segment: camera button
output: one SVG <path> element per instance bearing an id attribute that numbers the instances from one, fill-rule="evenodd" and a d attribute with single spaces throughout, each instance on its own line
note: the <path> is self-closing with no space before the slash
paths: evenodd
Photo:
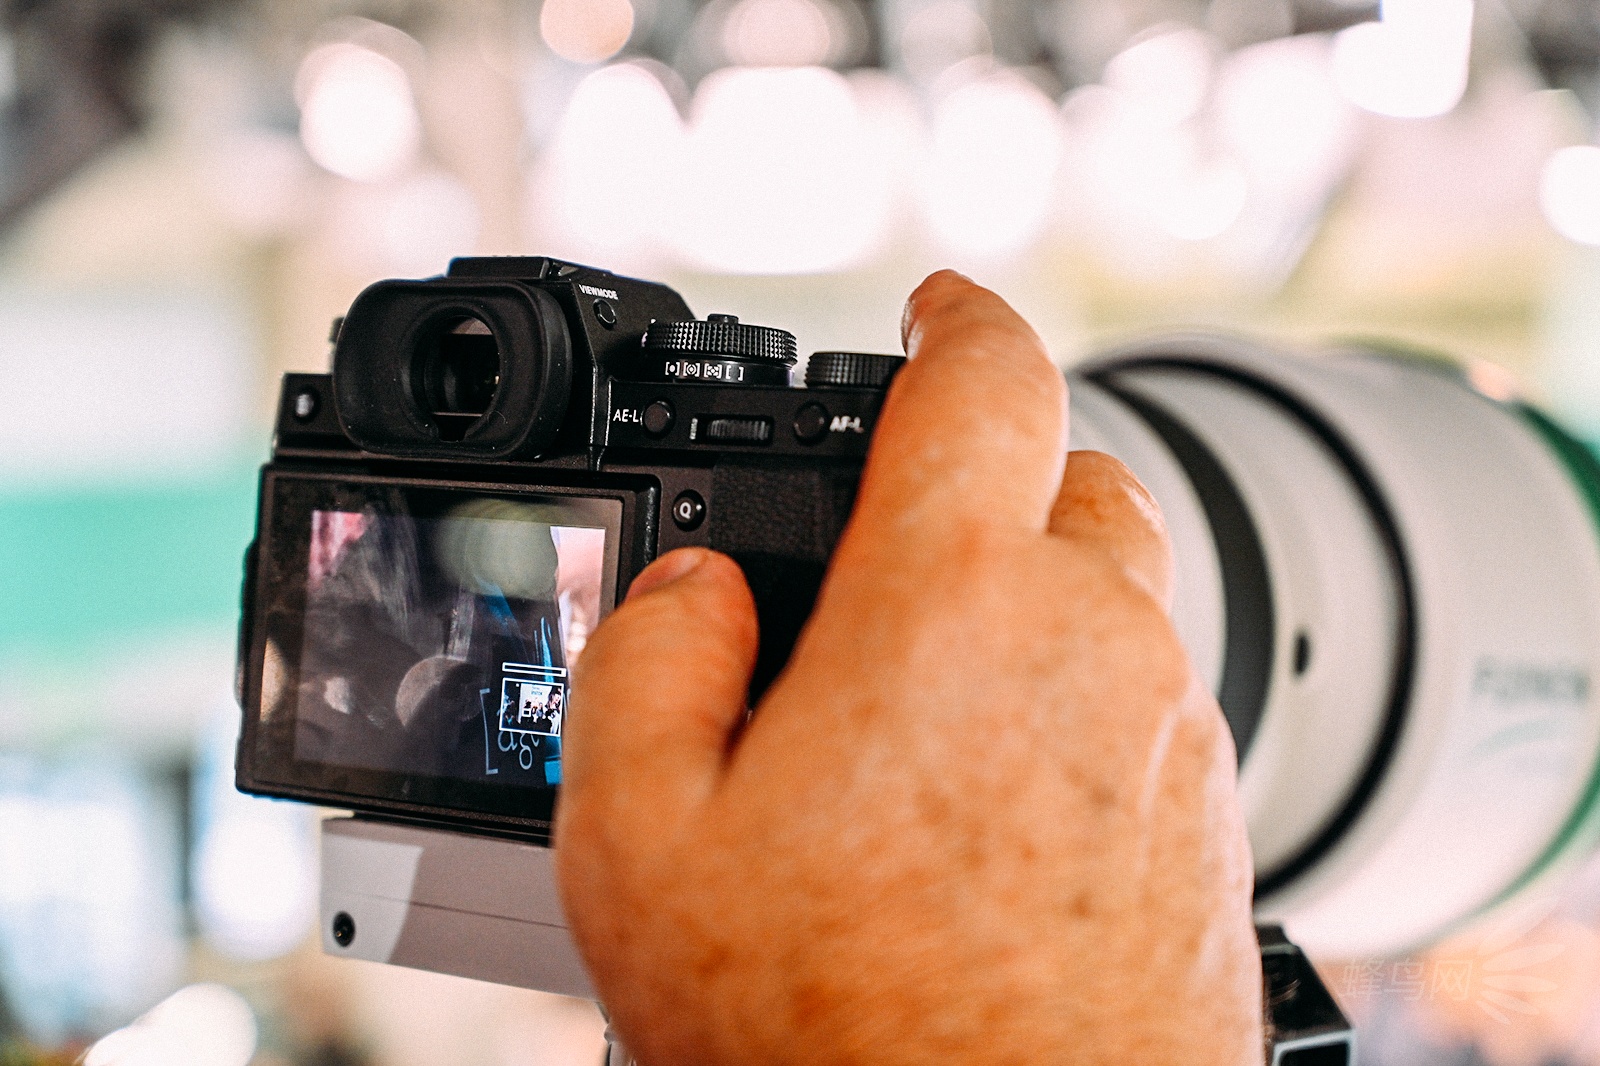
<path id="1" fill-rule="evenodd" d="M 793 431 L 799 441 L 806 444 L 814 444 L 823 439 L 828 433 L 830 421 L 829 412 L 821 403 L 809 402 L 800 407 L 795 416 L 793 423 Z"/>
<path id="2" fill-rule="evenodd" d="M 320 398 L 316 389 L 310 386 L 305 386 L 294 395 L 292 412 L 296 422 L 307 423 L 313 420 L 320 410 Z"/>
<path id="3" fill-rule="evenodd" d="M 642 424 L 646 433 L 654 437 L 661 437 L 670 431 L 675 421 L 675 412 L 671 403 L 664 399 L 653 402 L 645 408 L 642 418 Z"/>
<path id="4" fill-rule="evenodd" d="M 597 299 L 592 307 L 597 321 L 605 328 L 609 330 L 617 326 L 618 318 L 615 307 L 606 299 Z"/>
<path id="5" fill-rule="evenodd" d="M 685 490 L 676 497 L 672 506 L 672 515 L 674 522 L 681 530 L 692 531 L 701 525 L 705 517 L 706 507 L 704 500 L 698 493 L 692 490 Z"/>

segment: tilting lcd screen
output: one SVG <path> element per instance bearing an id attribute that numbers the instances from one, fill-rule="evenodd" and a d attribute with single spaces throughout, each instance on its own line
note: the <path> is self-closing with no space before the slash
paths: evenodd
<path id="1" fill-rule="evenodd" d="M 556 506 L 482 497 L 465 500 L 437 517 L 364 511 L 312 510 L 294 747 L 296 760 L 494 785 L 552 787 L 560 783 L 562 737 L 567 721 L 572 670 L 600 616 L 606 573 L 606 530 Z"/>

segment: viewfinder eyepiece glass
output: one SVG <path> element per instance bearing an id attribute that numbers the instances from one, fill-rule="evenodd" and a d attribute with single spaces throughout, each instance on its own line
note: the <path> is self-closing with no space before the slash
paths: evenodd
<path id="1" fill-rule="evenodd" d="M 500 380 L 500 354 L 498 342 L 488 325 L 475 316 L 466 315 L 445 319 L 424 337 L 416 354 L 415 368 L 419 403 L 434 421 L 442 441 L 459 441 L 492 405 Z"/>

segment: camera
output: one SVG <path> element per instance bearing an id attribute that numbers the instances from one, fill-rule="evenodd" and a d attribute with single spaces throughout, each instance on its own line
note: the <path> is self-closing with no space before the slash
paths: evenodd
<path id="1" fill-rule="evenodd" d="M 442 278 L 380 282 L 359 295 L 336 330 L 332 375 L 287 375 L 247 566 L 241 634 L 239 788 L 357 811 L 366 817 L 324 831 L 326 905 L 367 931 L 327 949 L 424 965 L 457 934 L 407 941 L 477 891 L 458 876 L 491 833 L 497 860 L 541 871 L 559 785 L 570 672 L 587 637 L 652 557 L 686 544 L 726 551 L 744 568 L 757 604 L 761 643 L 751 705 L 787 659 L 848 516 L 873 429 L 900 357 L 816 352 L 796 384 L 797 341 L 780 329 L 694 314 L 670 288 L 548 258 L 457 259 Z M 1071 371 L 1071 442 L 1122 458 L 1161 504 L 1175 556 L 1174 628 L 1224 710 L 1239 756 L 1239 788 L 1256 862 L 1256 911 L 1313 954 L 1344 958 L 1406 951 L 1493 909 L 1538 901 L 1600 841 L 1600 519 L 1600 468 L 1584 446 L 1522 400 L 1487 390 L 1446 360 L 1367 344 L 1301 354 L 1233 337 L 1180 333 L 1117 348 Z M 485 913 L 545 935 L 562 922 L 552 892 L 526 914 L 484 897 Z M 405 876 L 381 891 L 366 864 L 387 848 Z M 359 900 L 380 900 L 392 935 L 376 936 Z M 452 970 L 512 980 L 506 966 Z"/>
<path id="2" fill-rule="evenodd" d="M 248 709 L 237 762 L 240 787 L 249 791 L 547 839 L 558 785 L 570 672 L 587 636 L 649 559 L 683 545 L 704 545 L 733 555 L 750 581 L 762 634 L 752 698 L 780 669 L 814 600 L 829 555 L 844 525 L 885 388 L 903 357 L 827 351 L 810 356 L 804 388 L 790 386 L 799 351 L 793 334 L 719 314 L 696 320 L 680 296 L 664 286 L 547 258 L 467 258 L 438 279 L 381 281 L 361 293 L 335 328 L 333 374 L 286 376 L 272 461 L 264 470 L 241 629 L 242 702 Z"/>

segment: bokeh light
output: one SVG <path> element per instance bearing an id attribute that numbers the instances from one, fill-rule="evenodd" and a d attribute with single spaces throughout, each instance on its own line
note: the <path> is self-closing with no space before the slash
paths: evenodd
<path id="1" fill-rule="evenodd" d="M 219 704 L 197 745 L 191 800 L 193 819 L 190 883 L 199 933 L 212 949 L 229 958 L 252 962 L 283 956 L 304 942 L 315 921 L 317 870 L 314 814 L 298 805 L 243 795 L 234 788 L 236 752 L 240 720 L 236 708 Z"/>
<path id="2" fill-rule="evenodd" d="M 282 231 L 305 218 L 309 199 L 306 179 L 312 172 L 301 144 L 290 134 L 261 129 L 234 132 L 219 139 L 202 165 L 201 175 L 207 193 L 228 219 L 247 232 L 264 235 Z"/>
<path id="3" fill-rule="evenodd" d="M 1309 35 L 1247 47 L 1233 54 L 1221 70 L 1216 88 L 1218 125 L 1236 155 L 1260 188 L 1291 195 L 1324 183 L 1331 168 L 1339 166 L 1353 146 L 1355 135 L 1354 111 L 1338 91 L 1332 78 L 1330 49 L 1326 39 Z"/>
<path id="4" fill-rule="evenodd" d="M 684 153 L 673 180 L 672 201 L 678 207 L 669 223 L 672 248 L 686 260 L 701 267 L 737 273 L 805 273 L 843 268 L 869 254 L 882 236 L 888 213 L 880 147 L 874 143 L 847 80 L 831 70 L 808 68 L 726 68 L 706 78 L 696 93 Z"/>
<path id="5" fill-rule="evenodd" d="M 1587 245 L 1600 245 L 1600 147 L 1580 145 L 1563 148 L 1553 154 L 1543 168 L 1540 185 L 1540 202 L 1545 218 L 1558 233 L 1572 241 Z"/>
<path id="6" fill-rule="evenodd" d="M 1187 241 L 1202 241 L 1221 235 L 1238 219 L 1245 206 L 1247 191 L 1246 178 L 1239 168 L 1226 161 L 1197 169 L 1187 182 L 1180 183 L 1173 190 L 1162 213 L 1162 224 L 1172 237 Z"/>
<path id="7" fill-rule="evenodd" d="M 547 46 L 560 57 L 577 63 L 599 63 L 615 55 L 626 45 L 634 29 L 635 11 L 629 0 L 545 0 L 540 11 L 539 23 L 541 35 Z"/>
<path id="8" fill-rule="evenodd" d="M 1162 126 L 1172 126 L 1191 118 L 1203 105 L 1209 85 L 1215 47 L 1207 35 L 1194 28 L 1161 28 L 1138 40 L 1108 61 L 1102 83 L 1121 94 L 1126 105 L 1138 112 L 1145 121 Z"/>
<path id="9" fill-rule="evenodd" d="M 934 114 L 931 147 L 924 166 L 921 204 L 932 233 L 953 250 L 980 255 L 996 255 L 1020 250 L 1038 237 L 1049 215 L 1061 156 L 1061 133 L 1054 104 L 1033 85 L 1018 76 L 1003 75 L 976 80 L 953 90 L 940 101 Z"/>
<path id="10" fill-rule="evenodd" d="M 1148 111 L 1107 86 L 1089 86 L 1070 94 L 1063 106 L 1074 182 L 1083 202 L 1085 220 L 1115 254 L 1130 263 L 1147 256 L 1162 258 L 1161 251 L 1173 240 L 1200 241 L 1224 231 L 1240 213 L 1245 189 L 1236 163 L 1209 151 L 1189 125 L 1167 126 L 1151 122 Z"/>
<path id="11" fill-rule="evenodd" d="M 315 865 L 311 857 L 311 838 L 297 812 L 278 810 L 264 801 L 246 801 L 260 808 L 230 811 L 212 824 L 199 842 L 195 858 L 195 893 L 200 929 L 210 945 L 230 957 L 247 960 L 270 959 L 287 953 L 302 942 L 314 916 L 316 894 Z"/>
<path id="12" fill-rule="evenodd" d="M 376 181 L 397 175 L 411 164 L 420 148 L 421 130 L 407 75 L 397 62 L 372 50 L 350 42 L 336 42 L 319 47 L 307 55 L 296 78 L 296 94 L 301 108 L 300 135 L 307 151 L 319 165 L 337 175 L 359 181 Z"/>
<path id="13" fill-rule="evenodd" d="M 103 1030 L 128 1018 L 176 985 L 181 961 L 173 840 L 164 833 L 159 801 L 126 761 L 96 750 L 53 765 L 0 756 L 0 981 L 29 994 L 11 1005 L 27 1034 L 42 1042 L 56 1041 L 74 1032 Z"/>
<path id="14" fill-rule="evenodd" d="M 1334 69 L 1339 87 L 1352 102 L 1379 115 L 1401 118 L 1427 118 L 1445 114 L 1455 107 L 1466 89 L 1474 10 L 1473 0 L 1384 0 L 1381 22 L 1357 24 L 1340 32 L 1335 40 Z"/>
<path id="15" fill-rule="evenodd" d="M 918 9 L 906 19 L 899 32 L 899 51 L 902 64 L 915 79 L 931 79 L 961 62 L 992 55 L 992 39 L 987 24 L 968 0 L 934 0 Z"/>
<path id="16" fill-rule="evenodd" d="M 682 120 L 663 82 L 644 64 L 619 62 L 588 74 L 574 91 L 552 142 L 539 190 L 538 221 L 555 231 L 543 235 L 571 248 L 570 255 L 597 259 L 620 257 L 628 263 L 650 255 L 662 243 L 671 173 L 678 166 L 684 133 Z"/>
<path id="17" fill-rule="evenodd" d="M 83 1060 L 83 1066 L 247 1066 L 256 1051 L 258 1033 L 254 1014 L 247 1002 L 235 991 L 213 982 L 184 986 L 129 1026 L 106 1035 L 89 1049 Z"/>
<path id="18" fill-rule="evenodd" d="M 451 257 L 470 253 L 476 244 L 480 225 L 480 214 L 472 194 L 460 180 L 445 172 L 432 171 L 416 175 L 389 190 L 384 207 L 382 228 L 384 257 L 394 265 L 395 272 L 411 275 L 425 275 L 439 270 Z"/>
<path id="19" fill-rule="evenodd" d="M 816 66 L 828 64 L 841 49 L 847 28 L 836 8 L 822 0 L 737 0 L 724 18 L 722 28 L 722 48 L 730 62 L 742 66 Z"/>

